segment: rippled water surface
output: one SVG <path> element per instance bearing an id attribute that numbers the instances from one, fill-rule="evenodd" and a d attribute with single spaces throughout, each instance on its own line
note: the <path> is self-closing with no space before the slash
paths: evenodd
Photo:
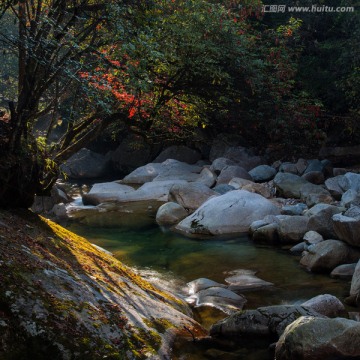
<path id="1" fill-rule="evenodd" d="M 342 299 L 350 287 L 348 282 L 336 280 L 324 275 L 309 274 L 299 267 L 299 258 L 289 255 L 288 251 L 271 247 L 257 246 L 246 237 L 239 237 L 231 239 L 215 239 L 199 240 L 189 239 L 154 225 L 137 229 L 132 228 L 128 229 L 89 227 L 77 224 L 71 224 L 69 229 L 85 237 L 90 241 L 110 251 L 125 264 L 139 268 L 149 268 L 157 271 L 170 278 L 179 279 L 185 283 L 200 277 L 205 277 L 223 283 L 227 272 L 237 269 L 249 269 L 257 271 L 257 276 L 267 281 L 274 283 L 274 289 L 243 293 L 249 301 L 246 305 L 247 309 L 270 305 L 300 303 L 316 295 L 330 293 Z M 236 344 L 230 343 L 215 346 L 211 344 L 189 344 L 181 346 L 179 359 L 245 359 L 260 360 L 269 358 L 268 351 L 263 349 L 252 349 L 236 348 Z M 212 323 L 225 316 L 215 309 L 199 309 L 195 314 L 196 318 L 208 329 Z"/>

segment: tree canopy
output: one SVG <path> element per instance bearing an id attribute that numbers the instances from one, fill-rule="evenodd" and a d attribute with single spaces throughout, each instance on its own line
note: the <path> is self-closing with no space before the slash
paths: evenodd
<path id="1" fill-rule="evenodd" d="M 280 152 L 305 151 L 321 146 L 330 132 L 345 123 L 347 131 L 356 142 L 357 132 L 359 81 L 359 17 L 357 13 L 341 14 L 315 14 L 263 14 L 260 1 L 151 0 L 147 1 L 59 0 L 7 0 L 0 3 L 0 45 L 2 66 L 0 70 L 0 104 L 6 111 L 1 113 L 0 131 L 2 206 L 14 205 L 14 188 L 18 189 L 18 205 L 29 206 L 35 193 L 49 191 L 58 175 L 58 166 L 108 128 L 123 129 L 139 134 L 148 141 L 183 140 L 192 136 L 195 129 L 206 129 L 210 134 L 228 130 L 241 134 L 252 143 L 279 147 Z"/>

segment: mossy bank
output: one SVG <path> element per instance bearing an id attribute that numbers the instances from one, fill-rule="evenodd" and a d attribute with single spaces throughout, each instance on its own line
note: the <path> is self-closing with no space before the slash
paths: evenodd
<path id="1" fill-rule="evenodd" d="M 203 336 L 205 332 L 198 323 L 191 319 L 189 309 L 183 301 L 170 293 L 148 282 L 110 255 L 97 249 L 86 240 L 68 231 L 55 223 L 26 211 L 20 212 L 12 212 L 0 211 L 0 358 L 5 360 L 14 359 L 103 359 L 160 359 L 169 357 L 173 340 L 178 336 L 189 336 L 189 331 L 196 336 Z"/>

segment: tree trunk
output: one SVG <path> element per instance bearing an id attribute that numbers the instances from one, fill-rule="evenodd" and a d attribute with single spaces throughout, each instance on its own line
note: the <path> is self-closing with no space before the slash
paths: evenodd
<path id="1" fill-rule="evenodd" d="M 0 208 L 29 208 L 33 204 L 35 195 L 39 188 L 39 165 L 34 157 L 26 155 L 16 155 L 3 152 L 0 156 Z"/>

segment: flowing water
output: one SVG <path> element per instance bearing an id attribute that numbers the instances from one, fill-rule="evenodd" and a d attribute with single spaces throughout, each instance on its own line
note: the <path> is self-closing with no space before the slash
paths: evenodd
<path id="1" fill-rule="evenodd" d="M 132 228 L 110 228 L 90 227 L 79 224 L 70 224 L 69 229 L 76 233 L 85 237 L 91 242 L 110 251 L 125 264 L 137 268 L 157 271 L 169 280 L 176 279 L 184 284 L 197 278 L 204 277 L 223 283 L 228 271 L 239 269 L 257 270 L 257 276 L 264 280 L 272 282 L 275 286 L 270 289 L 243 293 L 247 299 L 246 309 L 250 309 L 270 305 L 300 303 L 316 295 L 329 293 L 343 299 L 349 289 L 349 282 L 332 279 L 328 276 L 308 273 L 299 266 L 299 258 L 290 255 L 288 251 L 273 247 L 257 246 L 246 236 L 227 239 L 214 239 L 200 240 L 190 239 L 154 225 L 136 229 Z M 207 359 L 239 359 L 262 360 L 269 359 L 269 352 L 258 344 L 242 347 L 235 343 L 229 341 L 222 344 L 188 342 L 179 346 L 177 358 L 194 360 Z M 215 309 L 201 308 L 195 310 L 195 318 L 207 328 L 226 315 Z"/>

